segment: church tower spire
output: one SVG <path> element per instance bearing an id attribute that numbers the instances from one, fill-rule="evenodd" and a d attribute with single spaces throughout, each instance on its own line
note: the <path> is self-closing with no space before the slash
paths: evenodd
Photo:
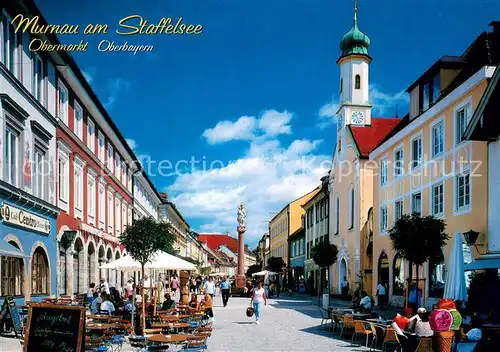
<path id="1" fill-rule="evenodd" d="M 342 38 L 340 43 L 341 55 L 337 62 L 339 64 L 341 73 L 340 82 L 340 105 L 337 114 L 339 117 L 339 128 L 349 124 L 358 125 L 371 125 L 371 106 L 369 102 L 369 65 L 371 61 L 368 50 L 371 42 L 369 37 L 359 29 L 358 22 L 358 1 L 354 0 L 353 17 L 353 23 L 352 27 Z"/>

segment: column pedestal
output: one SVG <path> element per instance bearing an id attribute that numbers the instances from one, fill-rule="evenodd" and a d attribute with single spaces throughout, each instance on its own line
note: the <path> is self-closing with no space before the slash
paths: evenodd
<path id="1" fill-rule="evenodd" d="M 245 252 L 244 239 L 244 234 L 246 230 L 245 226 L 240 225 L 237 229 L 238 235 L 238 257 L 236 281 L 236 288 L 244 288 L 246 285 L 246 279 L 244 271 Z"/>

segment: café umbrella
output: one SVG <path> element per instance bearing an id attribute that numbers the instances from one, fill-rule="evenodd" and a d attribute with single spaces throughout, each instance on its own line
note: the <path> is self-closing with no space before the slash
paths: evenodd
<path id="1" fill-rule="evenodd" d="M 444 298 L 462 301 L 467 300 L 467 293 L 464 268 L 464 260 L 462 240 L 462 235 L 456 232 L 453 241 L 447 275 L 444 290 Z"/>
<path id="2" fill-rule="evenodd" d="M 153 269 L 176 270 L 187 270 L 192 271 L 196 270 L 196 266 L 189 262 L 175 256 L 162 251 L 159 251 L 153 255 L 150 261 L 145 264 L 145 269 Z M 142 269 L 141 263 L 135 260 L 130 256 L 128 255 L 100 266 L 100 269 L 111 269 L 123 271 L 138 271 Z"/>

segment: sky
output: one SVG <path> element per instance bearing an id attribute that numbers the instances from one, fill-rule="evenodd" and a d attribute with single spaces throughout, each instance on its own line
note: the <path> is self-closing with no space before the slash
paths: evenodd
<path id="1" fill-rule="evenodd" d="M 168 193 L 195 232 L 236 234 L 236 215 L 238 204 L 244 201 L 247 211 L 246 242 L 253 248 L 268 227 L 268 221 L 288 203 L 315 188 L 329 169 L 336 141 L 335 113 L 339 95 L 339 68 L 336 63 L 340 53 L 339 44 L 342 37 L 353 25 L 353 1 L 349 0 L 122 0 L 88 1 L 34 0 L 50 24 L 109 24 L 108 35 L 64 35 L 59 38 L 64 43 L 77 43 L 83 39 L 90 41 L 88 52 L 72 54 L 87 79 L 143 165 L 159 191 Z M 370 100 L 373 105 L 373 117 L 402 117 L 408 110 L 407 88 L 442 55 L 460 55 L 481 32 L 488 30 L 490 21 L 500 20 L 500 0 L 358 0 L 358 22 L 360 29 L 370 37 Z M 204 25 L 202 34 L 194 36 L 146 35 L 122 36 L 115 34 L 120 19 L 131 15 L 140 15 L 150 23 L 157 24 L 162 17 L 183 18 L 184 23 Z M 153 52 L 99 52 L 96 47 L 101 40 L 113 41 L 117 44 L 154 45 Z"/>

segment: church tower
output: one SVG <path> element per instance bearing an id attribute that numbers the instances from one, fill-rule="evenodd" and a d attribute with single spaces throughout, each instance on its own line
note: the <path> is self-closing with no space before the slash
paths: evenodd
<path id="1" fill-rule="evenodd" d="M 353 26 L 343 37 L 340 44 L 341 55 L 337 62 L 340 67 L 340 104 L 337 112 L 338 120 L 338 128 L 340 129 L 346 125 L 371 125 L 371 105 L 369 102 L 369 66 L 371 59 L 368 53 L 370 42 L 369 37 L 358 28 L 357 15 L 358 10 L 355 0 L 354 11 L 354 19 Z"/>

